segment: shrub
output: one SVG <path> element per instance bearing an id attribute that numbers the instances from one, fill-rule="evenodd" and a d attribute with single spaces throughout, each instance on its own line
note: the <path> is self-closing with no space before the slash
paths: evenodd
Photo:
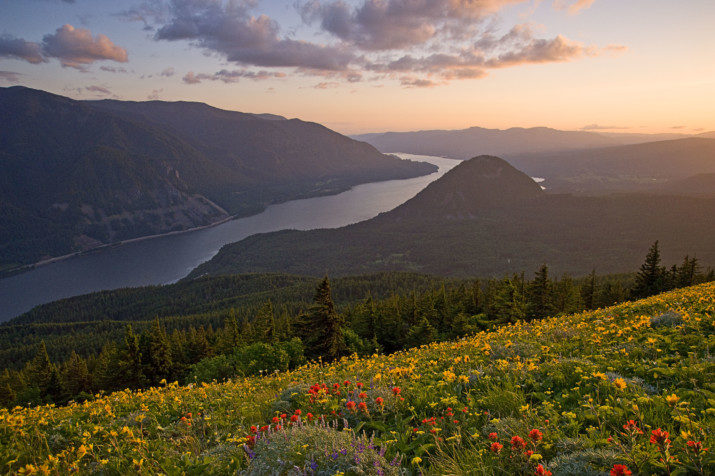
<path id="1" fill-rule="evenodd" d="M 279 474 L 284 475 L 334 475 L 338 473 L 349 475 L 374 474 L 393 475 L 401 474 L 399 457 L 389 461 L 384 457 L 384 450 L 375 446 L 372 439 L 363 434 L 357 435 L 350 429 L 340 430 L 324 423 L 313 425 L 296 425 L 284 430 L 267 432 L 259 435 L 253 449 L 247 449 L 250 463 L 244 474 L 251 475 Z"/>

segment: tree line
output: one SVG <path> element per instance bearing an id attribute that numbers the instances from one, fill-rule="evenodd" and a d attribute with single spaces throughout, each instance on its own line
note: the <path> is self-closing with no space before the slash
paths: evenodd
<path id="1" fill-rule="evenodd" d="M 93 394 L 128 388 L 137 389 L 177 380 L 185 383 L 216 380 L 290 369 L 312 360 L 330 361 L 348 354 L 388 353 L 436 341 L 453 339 L 506 323 L 527 321 L 601 307 L 715 279 L 712 270 L 703 271 L 696 258 L 686 256 L 681 264 L 669 268 L 662 266 L 658 241 L 650 249 L 644 263 L 634 278 L 590 275 L 576 280 L 567 275 L 553 278 L 544 264 L 529 279 L 522 273 L 500 279 L 447 281 L 426 289 L 397 293 L 384 297 L 375 297 L 369 292 L 361 300 L 340 308 L 334 303 L 330 280 L 326 277 L 318 284 L 310 307 L 293 312 L 286 306 L 277 307 L 268 299 L 253 316 L 244 314 L 233 308 L 226 310 L 221 323 L 168 329 L 169 320 L 156 318 L 141 333 L 125 322 L 121 342 L 106 341 L 99 352 L 83 358 L 73 350 L 65 361 L 53 362 L 43 341 L 35 356 L 20 369 L 5 369 L 0 376 L 0 404 L 6 406 L 65 402 L 91 398 Z"/>

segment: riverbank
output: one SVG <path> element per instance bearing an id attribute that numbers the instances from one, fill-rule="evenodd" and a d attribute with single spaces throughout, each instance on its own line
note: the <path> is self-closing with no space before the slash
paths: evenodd
<path id="1" fill-rule="evenodd" d="M 428 176 L 435 172 L 402 179 L 389 179 L 376 182 L 371 182 L 332 184 L 330 188 L 318 189 L 281 198 L 272 202 L 266 203 L 262 206 L 253 207 L 240 213 L 233 214 L 211 223 L 182 230 L 176 230 L 168 232 L 142 236 L 114 242 L 106 243 L 83 250 L 77 251 L 67 254 L 49 258 L 32 263 L 0 270 L 0 280 L 24 273 L 43 266 L 63 261 L 72 258 L 87 255 L 109 249 L 137 242 L 199 231 L 218 226 L 232 220 L 254 216 L 264 212 L 268 207 L 297 200 L 338 195 L 352 189 L 357 186 L 369 183 L 378 183 L 396 180 L 406 180 Z M 219 206 L 211 202 L 215 207 L 220 208 Z"/>
<path id="2" fill-rule="evenodd" d="M 182 230 L 158 236 L 139 237 L 99 247 L 69 256 L 48 258 L 42 265 L 27 267 L 21 272 L 0 279 L 0 322 L 6 321 L 38 305 L 56 300 L 103 290 L 173 283 L 183 278 L 202 263 L 212 258 L 224 245 L 236 242 L 252 235 L 287 229 L 300 229 L 337 228 L 369 219 L 394 208 L 412 197 L 458 162 L 453 160 L 404 154 L 403 158 L 428 162 L 438 167 L 438 172 L 414 178 L 365 183 L 342 187 L 346 191 L 325 196 L 286 201 L 268 206 L 262 212 L 246 216 L 233 216 L 218 223 L 191 230 Z M 338 191 L 334 182 L 331 189 Z"/>

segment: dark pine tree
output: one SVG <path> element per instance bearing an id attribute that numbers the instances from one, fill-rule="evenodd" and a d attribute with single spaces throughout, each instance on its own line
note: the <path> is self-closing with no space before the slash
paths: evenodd
<path id="1" fill-rule="evenodd" d="M 586 283 L 582 289 L 581 293 L 583 305 L 585 309 L 590 310 L 595 308 L 596 296 L 596 274 L 594 269 L 589 276 Z"/>
<path id="2" fill-rule="evenodd" d="M 149 368 L 147 374 L 151 376 L 152 383 L 156 384 L 162 379 L 170 376 L 172 369 L 172 358 L 171 345 L 164 326 L 157 319 L 153 322 L 149 338 Z"/>
<path id="3" fill-rule="evenodd" d="M 554 309 L 553 296 L 553 286 L 548 275 L 548 268 L 544 263 L 535 274 L 534 280 L 529 284 L 528 291 L 528 296 L 527 317 L 530 319 L 539 319 L 551 315 Z"/>
<path id="4" fill-rule="evenodd" d="M 693 257 L 691 260 L 686 254 L 682 265 L 677 271 L 677 275 L 675 278 L 677 287 L 686 287 L 696 284 L 696 279 L 699 273 L 699 266 L 697 258 Z"/>
<path id="5" fill-rule="evenodd" d="M 307 314 L 303 315 L 300 324 L 301 330 L 308 354 L 312 357 L 321 357 L 326 361 L 332 361 L 345 354 L 346 348 L 342 328 L 344 319 L 336 312 L 332 297 L 329 280 L 327 275 L 317 287 L 314 302 Z"/>
<path id="6" fill-rule="evenodd" d="M 90 392 L 91 386 L 91 380 L 86 361 L 72 350 L 72 352 L 69 359 L 63 364 L 63 373 L 62 384 L 66 400 L 76 398 L 82 394 Z"/>
<path id="7" fill-rule="evenodd" d="M 659 242 L 655 241 L 649 250 L 644 263 L 641 266 L 635 280 L 634 286 L 631 291 L 633 298 L 642 298 L 657 294 L 663 291 L 666 272 L 664 268 L 660 266 L 661 260 L 659 246 Z"/>
<path id="8" fill-rule="evenodd" d="M 131 325 L 127 325 L 125 335 L 124 343 L 119 360 L 119 379 L 121 386 L 129 388 L 139 388 L 146 384 L 146 378 L 143 371 L 142 362 L 142 357 L 139 344 L 139 338 L 134 332 Z"/>

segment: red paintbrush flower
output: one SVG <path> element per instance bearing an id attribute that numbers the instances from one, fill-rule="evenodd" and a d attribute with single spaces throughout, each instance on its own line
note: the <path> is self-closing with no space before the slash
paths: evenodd
<path id="1" fill-rule="evenodd" d="M 632 474 L 632 473 L 628 468 L 627 466 L 620 464 L 615 464 L 611 470 L 610 471 L 610 476 L 627 476 Z"/>

